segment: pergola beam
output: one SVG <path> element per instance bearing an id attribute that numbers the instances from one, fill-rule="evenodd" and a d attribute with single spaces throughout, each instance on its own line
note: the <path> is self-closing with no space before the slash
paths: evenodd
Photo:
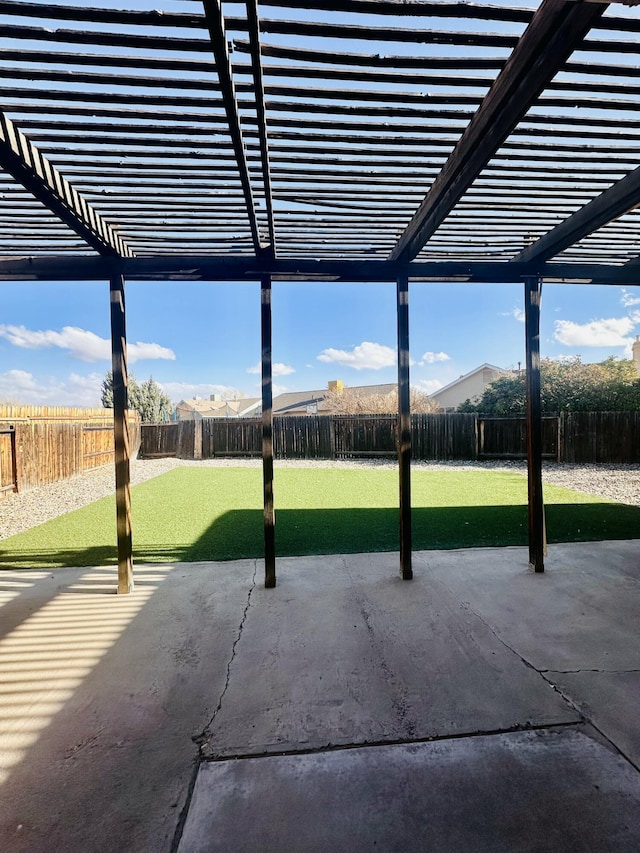
<path id="1" fill-rule="evenodd" d="M 265 96 L 261 52 L 260 27 L 257 4 L 257 0 L 247 0 L 247 13 L 249 28 L 253 81 L 256 112 L 258 121 L 258 130 L 265 201 L 268 223 L 269 237 L 272 256 L 276 256 L 277 252 L 271 178 L 271 170 L 265 102 Z"/>
<path id="2" fill-rule="evenodd" d="M 214 55 L 229 132 L 237 163 L 255 252 L 260 255 L 262 248 L 254 202 L 253 194 L 236 95 L 234 79 L 229 55 L 225 24 L 221 0 L 203 0 L 204 13 Z"/>
<path id="3" fill-rule="evenodd" d="M 72 230 L 100 254 L 106 256 L 132 257 L 133 253 L 111 227 L 65 179 L 2 111 L 0 111 L 0 166 Z"/>
<path id="4" fill-rule="evenodd" d="M 640 166 L 573 214 L 535 242 L 528 246 L 515 257 L 513 262 L 543 262 L 553 257 L 640 204 Z"/>
<path id="5" fill-rule="evenodd" d="M 143 257 L 116 259 L 93 257 L 65 257 L 48 255 L 0 259 L 0 281 L 91 281 L 108 279 L 114 273 L 123 274 L 128 280 L 151 281 L 187 280 L 216 281 L 255 281 L 268 274 L 275 280 L 309 280 L 355 282 L 394 282 L 403 271 L 413 281 L 488 283 L 515 283 L 532 276 L 558 283 L 624 286 L 638 283 L 637 267 L 582 263 L 543 263 L 539 264 L 475 261 L 471 262 L 453 261 L 416 262 L 406 265 L 399 262 L 333 259 L 272 259 L 266 256 L 259 259 L 244 256 L 218 257 L 173 254 L 165 257 Z"/>
<path id="6" fill-rule="evenodd" d="M 399 239 L 390 256 L 392 260 L 402 258 L 413 260 L 488 163 L 511 132 L 525 115 L 538 96 L 605 11 L 609 3 L 585 4 L 562 0 L 544 0 L 517 44 L 505 66 L 496 79 L 416 213 Z"/>

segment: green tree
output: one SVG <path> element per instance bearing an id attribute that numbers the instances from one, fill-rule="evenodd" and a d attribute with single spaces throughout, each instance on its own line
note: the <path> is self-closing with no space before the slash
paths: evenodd
<path id="1" fill-rule="evenodd" d="M 640 379 L 631 360 L 619 359 L 612 356 L 598 364 L 583 364 L 579 357 L 557 360 L 541 359 L 541 397 L 543 413 L 555 413 L 561 411 L 640 411 Z M 525 373 L 515 373 L 509 376 L 501 377 L 489 385 L 477 401 L 466 400 L 457 411 L 474 412 L 504 416 L 524 414 L 526 406 Z"/>
<path id="2" fill-rule="evenodd" d="M 129 408 L 138 412 L 142 421 L 155 423 L 169 420 L 173 412 L 173 403 L 151 376 L 148 380 L 138 383 L 133 374 L 128 375 L 128 404 Z M 101 400 L 104 408 L 113 408 L 113 376 L 112 371 L 108 371 L 102 383 L 101 392 Z"/>
<path id="3" fill-rule="evenodd" d="M 169 420 L 173 411 L 173 406 L 170 399 L 155 381 L 151 375 L 149 379 L 143 382 L 139 386 L 139 396 L 135 407 L 139 413 L 143 422 L 149 422 L 156 423 Z"/>

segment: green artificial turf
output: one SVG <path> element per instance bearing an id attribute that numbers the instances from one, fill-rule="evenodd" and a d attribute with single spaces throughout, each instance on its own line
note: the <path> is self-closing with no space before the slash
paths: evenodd
<path id="1" fill-rule="evenodd" d="M 262 477 L 260 469 L 197 467 L 181 467 L 132 489 L 134 559 L 139 563 L 253 558 L 262 556 Z M 276 548 L 280 556 L 398 550 L 398 474 L 390 469 L 287 469 L 276 470 L 274 487 L 276 508 Z M 477 470 L 415 470 L 412 475 L 413 545 L 416 550 L 527 544 L 527 478 L 517 473 Z M 101 565 L 115 563 L 115 498 L 109 497 L 0 542 L 0 565 L 9 568 Z M 640 538 L 640 509 L 557 487 L 545 486 L 548 542 Z"/>

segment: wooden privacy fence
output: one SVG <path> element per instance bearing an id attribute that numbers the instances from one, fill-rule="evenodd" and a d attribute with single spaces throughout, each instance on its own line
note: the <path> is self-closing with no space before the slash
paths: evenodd
<path id="1" fill-rule="evenodd" d="M 0 498 L 14 491 L 24 491 L 34 487 L 62 480 L 114 461 L 113 415 L 112 410 L 53 407 L 0 406 Z M 137 454 L 140 442 L 140 426 L 137 413 L 129 412 L 129 432 L 132 457 Z"/>
<path id="2" fill-rule="evenodd" d="M 562 461 L 570 463 L 640 463 L 640 412 L 577 412 L 562 414 L 559 420 L 559 442 L 562 449 Z"/>
<path id="3" fill-rule="evenodd" d="M 397 454 L 397 415 L 282 416 L 273 418 L 274 457 L 284 459 L 317 459 L 393 457 Z M 433 460 L 526 459 L 526 423 L 524 418 L 497 418 L 465 413 L 412 415 L 412 455 L 415 460 Z M 543 417 L 543 458 L 572 463 L 610 462 L 631 463 L 640 462 L 640 412 L 565 413 Z M 261 456 L 261 423 L 260 419 L 238 418 L 230 419 L 210 418 L 173 424 L 142 425 L 141 457 L 146 458 L 157 456 L 177 456 L 183 458 Z"/>
<path id="4" fill-rule="evenodd" d="M 480 416 L 478 420 L 478 459 L 491 459 L 526 458 L 527 452 L 527 439 L 526 420 L 522 418 L 487 418 Z M 558 459 L 559 447 L 558 439 L 559 431 L 559 418 L 555 416 L 544 416 L 542 420 L 542 457 L 549 459 Z"/>

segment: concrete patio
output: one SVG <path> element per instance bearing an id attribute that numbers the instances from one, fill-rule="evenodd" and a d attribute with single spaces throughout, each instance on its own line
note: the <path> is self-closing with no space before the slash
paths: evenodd
<path id="1" fill-rule="evenodd" d="M 280 559 L 276 590 L 262 588 L 262 568 L 253 561 L 138 567 L 134 595 L 114 596 L 115 569 L 70 569 L 52 572 L 0 572 L 1 633 L 0 640 L 0 848 L 17 853 L 115 851 L 441 851 L 635 851 L 640 849 L 640 631 L 640 540 L 552 546 L 544 576 L 529 573 L 524 548 L 415 553 L 413 582 L 397 578 L 397 553 Z"/>

